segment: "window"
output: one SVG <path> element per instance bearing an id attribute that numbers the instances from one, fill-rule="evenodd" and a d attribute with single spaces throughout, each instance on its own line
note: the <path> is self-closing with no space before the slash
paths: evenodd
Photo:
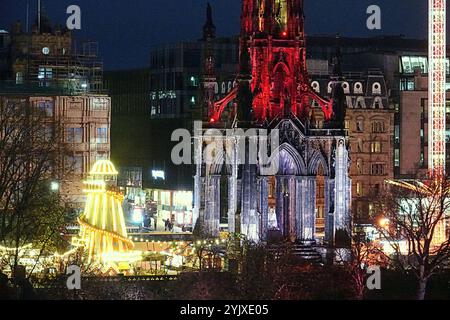
<path id="1" fill-rule="evenodd" d="M 195 96 L 192 96 L 190 100 L 191 105 L 194 106 L 196 105 L 196 100 Z"/>
<path id="2" fill-rule="evenodd" d="M 345 94 L 350 94 L 350 87 L 348 82 L 344 82 L 342 85 L 342 89 L 343 89 Z"/>
<path id="3" fill-rule="evenodd" d="M 394 154 L 395 162 L 394 160 L 395 167 L 400 167 L 400 151 L 399 149 L 395 149 Z"/>
<path id="4" fill-rule="evenodd" d="M 375 121 L 377 122 L 372 123 L 372 133 L 383 133 L 385 131 L 384 124 L 384 123 L 380 121 Z"/>
<path id="5" fill-rule="evenodd" d="M 102 152 L 98 152 L 96 156 L 96 161 L 103 160 L 109 160 L 108 153 Z"/>
<path id="6" fill-rule="evenodd" d="M 313 81 L 311 85 L 311 86 L 315 92 L 320 93 L 320 85 L 318 81 Z"/>
<path id="7" fill-rule="evenodd" d="M 362 120 L 357 120 L 356 123 L 356 128 L 357 132 L 363 132 L 364 130 L 364 121 Z"/>
<path id="8" fill-rule="evenodd" d="M 372 164 L 372 175 L 384 175 L 384 164 Z"/>
<path id="9" fill-rule="evenodd" d="M 378 142 L 372 142 L 371 145 L 371 152 L 374 153 L 381 153 L 382 151 L 382 146 L 381 142 L 377 141 Z"/>
<path id="10" fill-rule="evenodd" d="M 48 87 L 50 84 L 51 83 L 45 80 L 52 80 L 53 78 L 53 70 L 52 68 L 44 67 L 39 67 L 38 74 L 39 85 L 42 86 Z"/>
<path id="11" fill-rule="evenodd" d="M 364 97 L 358 97 L 356 101 L 356 104 L 355 108 L 359 108 L 364 109 L 366 108 L 365 100 Z"/>
<path id="12" fill-rule="evenodd" d="M 374 100 L 373 105 L 373 109 L 383 109 L 383 102 L 381 98 L 382 97 L 376 97 Z"/>
<path id="13" fill-rule="evenodd" d="M 23 84 L 24 82 L 24 77 L 23 72 L 17 72 L 16 75 L 16 84 Z"/>
<path id="14" fill-rule="evenodd" d="M 99 144 L 104 144 L 108 143 L 108 129 L 106 128 L 97 128 L 97 137 L 96 142 Z"/>
<path id="15" fill-rule="evenodd" d="M 357 94 L 363 94 L 363 87 L 361 82 L 357 82 L 356 84 L 355 82 L 354 89 L 354 93 Z"/>
<path id="16" fill-rule="evenodd" d="M 39 101 L 38 103 L 37 101 L 37 106 L 41 111 L 45 112 L 46 116 L 50 117 L 53 116 L 53 105 L 54 107 L 53 101 Z"/>
<path id="17" fill-rule="evenodd" d="M 362 159 L 358 159 L 357 162 L 357 171 L 358 175 L 360 175 L 364 174 L 364 164 Z"/>
<path id="18" fill-rule="evenodd" d="M 379 95 L 381 95 L 382 91 L 381 93 L 381 84 L 377 82 L 375 82 L 372 87 L 372 94 Z"/>
<path id="19" fill-rule="evenodd" d="M 67 133 L 66 142 L 71 143 L 82 143 L 83 141 L 83 129 L 80 127 L 76 128 L 69 128 L 67 129 Z"/>
<path id="20" fill-rule="evenodd" d="M 190 79 L 190 86 L 195 87 L 199 86 L 198 85 L 198 81 L 196 77 L 195 76 L 191 76 Z"/>
<path id="21" fill-rule="evenodd" d="M 72 156 L 67 156 L 66 159 L 66 168 L 70 169 L 73 173 L 79 174 L 83 173 L 83 156 L 81 155 L 76 155 Z"/>
<path id="22" fill-rule="evenodd" d="M 394 134 L 395 143 L 398 144 L 400 143 L 400 127 L 399 125 L 395 125 Z"/>
<path id="23" fill-rule="evenodd" d="M 108 110 L 108 99 L 104 98 L 95 98 L 94 97 L 92 106 L 93 110 Z"/>
<path id="24" fill-rule="evenodd" d="M 328 84 L 327 90 L 328 94 L 331 94 L 332 92 L 332 84 L 330 81 Z"/>
<path id="25" fill-rule="evenodd" d="M 363 143 L 362 139 L 358 139 L 357 148 L 358 152 L 362 153 L 363 151 L 364 153 Z"/>
<path id="26" fill-rule="evenodd" d="M 357 196 L 362 196 L 363 194 L 363 186 L 362 182 L 357 182 L 356 187 L 356 192 Z"/>
<path id="27" fill-rule="evenodd" d="M 53 130 L 52 126 L 48 125 L 47 124 L 44 128 L 44 134 L 43 132 L 44 137 L 44 141 L 48 142 L 52 141 L 53 137 Z"/>
<path id="28" fill-rule="evenodd" d="M 318 206 L 317 209 L 317 218 L 320 219 L 324 219 L 324 207 L 322 206 Z"/>

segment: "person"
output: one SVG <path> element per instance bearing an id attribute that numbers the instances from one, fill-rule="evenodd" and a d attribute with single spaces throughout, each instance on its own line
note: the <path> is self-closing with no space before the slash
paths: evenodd
<path id="1" fill-rule="evenodd" d="M 154 230 L 157 231 L 157 217 L 155 216 L 153 217 L 154 223 Z"/>
<path id="2" fill-rule="evenodd" d="M 166 219 L 165 222 L 165 230 L 166 232 L 169 228 L 169 222 L 170 224 L 169 219 Z"/>
<path id="3" fill-rule="evenodd" d="M 13 290 L 9 285 L 9 281 L 8 276 L 0 271 L 0 300 L 11 300 L 14 298 L 13 295 Z"/>

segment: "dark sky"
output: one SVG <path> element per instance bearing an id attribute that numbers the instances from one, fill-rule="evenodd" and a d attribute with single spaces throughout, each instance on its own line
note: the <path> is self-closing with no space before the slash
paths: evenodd
<path id="1" fill-rule="evenodd" d="M 80 5 L 82 12 L 82 30 L 75 32 L 79 40 L 98 40 L 100 49 L 107 70 L 139 67 L 148 65 L 148 54 L 150 46 L 162 43 L 196 39 L 200 37 L 205 13 L 206 0 L 43 0 L 46 10 L 52 21 L 64 24 L 67 18 L 66 7 L 72 4 Z M 408 37 L 419 38 L 426 38 L 427 24 L 427 0 L 305 0 L 307 22 L 306 29 L 308 34 L 334 34 L 339 33 L 344 36 L 373 36 L 383 34 L 403 34 Z M 214 18 L 219 37 L 233 35 L 239 32 L 240 0 L 210 0 L 214 10 Z M 19 19 L 25 24 L 27 3 L 30 3 L 30 15 L 34 23 L 37 0 L 0 0 L 0 29 L 9 29 L 13 22 Z M 366 27 L 366 8 L 373 4 L 379 5 L 382 10 L 382 31 L 369 31 Z"/>

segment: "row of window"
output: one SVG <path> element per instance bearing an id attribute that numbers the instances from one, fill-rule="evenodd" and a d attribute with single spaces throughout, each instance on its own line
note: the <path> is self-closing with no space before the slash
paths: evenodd
<path id="1" fill-rule="evenodd" d="M 383 121 L 374 121 L 376 122 L 372 122 L 372 133 L 384 133 L 385 131 L 385 125 Z M 356 123 L 356 131 L 359 132 L 364 132 L 365 127 L 364 124 L 364 120 L 357 120 Z"/>
<path id="2" fill-rule="evenodd" d="M 356 196 L 361 197 L 366 195 L 363 182 L 359 181 L 356 184 L 356 191 L 355 189 Z M 374 184 L 369 187 L 369 193 L 373 195 L 376 195 L 380 193 L 381 189 L 381 185 L 379 184 Z"/>
<path id="3" fill-rule="evenodd" d="M 381 153 L 383 152 L 382 143 L 381 141 L 374 141 L 370 143 L 370 153 Z M 357 152 L 361 153 L 365 152 L 364 145 L 364 143 L 362 139 L 358 139 L 356 148 Z"/>
<path id="4" fill-rule="evenodd" d="M 54 112 L 54 102 L 50 100 L 46 100 L 48 101 L 38 101 L 36 104 L 37 108 L 44 112 L 46 116 L 51 117 L 53 116 Z M 109 99 L 105 98 L 95 98 L 92 100 L 91 109 L 94 110 L 109 110 Z"/>
<path id="5" fill-rule="evenodd" d="M 89 167 L 85 161 L 84 162 L 85 158 L 86 157 L 81 154 L 73 154 L 75 155 L 67 156 L 65 158 L 65 165 L 66 169 L 70 169 L 71 172 L 76 174 L 80 174 L 85 172 L 84 169 L 85 167 L 87 172 L 89 169 Z M 103 153 L 99 152 L 96 156 L 96 161 L 109 159 L 109 157 L 108 153 Z"/>
<path id="6" fill-rule="evenodd" d="M 386 165 L 383 163 L 373 163 L 375 164 L 371 164 L 371 175 L 376 175 L 380 176 L 385 175 L 385 169 Z M 356 165 L 357 163 L 357 173 L 358 175 L 362 175 L 365 173 L 364 170 L 364 162 L 362 159 L 358 159 Z"/>
<path id="7" fill-rule="evenodd" d="M 83 138 L 83 128 L 81 127 L 71 127 L 66 130 L 66 141 L 67 143 L 76 144 L 83 143 L 84 139 Z M 101 128 L 97 128 L 96 132 L 95 143 L 100 144 L 107 144 L 108 142 L 108 128 L 104 127 L 99 127 Z"/>
<path id="8" fill-rule="evenodd" d="M 371 94 L 374 95 L 381 95 L 382 93 L 382 87 L 380 83 L 375 81 L 372 85 L 372 89 Z M 364 90 L 362 82 L 356 82 L 353 86 L 353 93 L 356 94 L 364 94 Z M 312 88 L 318 93 L 320 93 L 320 83 L 317 81 L 313 81 L 311 84 Z M 347 82 L 343 82 L 342 85 L 345 94 L 350 94 L 350 84 Z M 332 91 L 333 86 L 333 82 L 329 82 L 328 84 L 327 91 L 329 95 Z"/>

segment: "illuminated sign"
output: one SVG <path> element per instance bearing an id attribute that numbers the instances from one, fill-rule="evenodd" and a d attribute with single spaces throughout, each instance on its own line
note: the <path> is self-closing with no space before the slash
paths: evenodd
<path id="1" fill-rule="evenodd" d="M 158 180 L 158 179 L 165 180 L 165 172 L 160 170 L 152 170 L 152 175 L 153 179 Z"/>

